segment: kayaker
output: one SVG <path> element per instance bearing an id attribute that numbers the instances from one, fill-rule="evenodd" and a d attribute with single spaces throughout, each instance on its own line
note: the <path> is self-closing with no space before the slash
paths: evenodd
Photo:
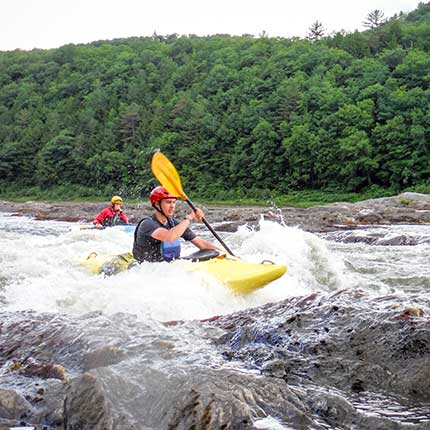
<path id="1" fill-rule="evenodd" d="M 107 227 L 111 227 L 116 225 L 129 224 L 128 219 L 124 212 L 122 211 L 121 206 L 123 202 L 122 198 L 118 195 L 114 195 L 111 200 L 111 205 L 102 210 L 96 217 L 93 222 L 93 223 L 97 229 L 102 229 Z"/>
<path id="2" fill-rule="evenodd" d="M 200 249 L 209 249 L 220 250 L 216 246 L 200 237 L 199 237 L 189 228 L 192 221 L 201 221 L 204 216 L 203 212 L 199 209 L 195 212 L 193 211 L 187 214 L 183 220 L 179 221 L 173 217 L 177 200 L 178 197 L 169 193 L 163 186 L 158 186 L 151 191 L 150 196 L 150 202 L 155 211 L 154 215 L 143 218 L 136 227 L 134 235 L 133 254 L 134 258 L 139 262 L 147 261 L 154 262 L 171 261 L 180 257 L 181 246 L 179 240 L 181 237 L 186 240 L 191 242 Z"/>

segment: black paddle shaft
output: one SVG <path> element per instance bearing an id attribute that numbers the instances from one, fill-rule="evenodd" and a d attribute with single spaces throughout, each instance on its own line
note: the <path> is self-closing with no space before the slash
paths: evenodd
<path id="1" fill-rule="evenodd" d="M 227 251 L 231 256 L 235 256 L 234 255 L 233 253 L 225 243 L 219 236 L 216 232 L 210 225 L 206 220 L 203 216 L 202 221 L 205 225 L 211 232 L 215 237 Z M 193 210 L 195 213 L 197 210 L 197 209 L 191 201 L 188 198 L 185 200 Z"/>

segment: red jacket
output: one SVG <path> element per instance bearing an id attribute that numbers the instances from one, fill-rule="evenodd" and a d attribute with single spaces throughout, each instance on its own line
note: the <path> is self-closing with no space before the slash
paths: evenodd
<path id="1" fill-rule="evenodd" d="M 96 217 L 93 222 L 95 224 L 101 224 L 106 227 L 121 224 L 128 224 L 128 219 L 124 212 L 121 210 L 116 213 L 113 209 L 113 205 L 107 207 L 100 212 Z"/>

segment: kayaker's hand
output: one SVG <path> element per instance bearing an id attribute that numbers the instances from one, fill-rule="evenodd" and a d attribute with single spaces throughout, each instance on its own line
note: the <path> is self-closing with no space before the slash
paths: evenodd
<path id="1" fill-rule="evenodd" d="M 97 229 L 103 229 L 104 228 L 103 225 L 99 224 L 96 224 L 95 227 Z"/>
<path id="2" fill-rule="evenodd" d="M 197 208 L 196 211 L 192 211 L 185 217 L 191 221 L 200 221 L 203 219 L 204 215 L 204 214 L 201 209 Z"/>
<path id="3" fill-rule="evenodd" d="M 204 219 L 204 214 L 202 210 L 198 208 L 197 209 L 195 213 L 194 211 L 195 216 L 197 221 L 202 221 L 203 217 Z"/>

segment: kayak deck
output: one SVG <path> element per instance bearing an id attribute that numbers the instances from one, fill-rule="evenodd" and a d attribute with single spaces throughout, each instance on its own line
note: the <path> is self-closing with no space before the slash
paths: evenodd
<path id="1" fill-rule="evenodd" d="M 133 257 L 132 253 L 126 253 L 115 255 L 108 255 L 100 256 L 95 252 L 91 252 L 88 256 L 81 264 L 88 270 L 92 273 L 97 274 L 103 274 L 109 276 L 125 271 L 136 265 L 137 261 Z"/>
<path id="2" fill-rule="evenodd" d="M 195 263 L 191 266 L 191 270 L 206 273 L 213 277 L 218 281 L 227 286 L 239 294 L 248 294 L 257 289 L 262 287 L 284 275 L 287 269 L 285 265 L 280 265 L 269 262 L 255 263 L 225 257 L 223 258 L 215 258 L 205 261 Z"/>
<path id="3" fill-rule="evenodd" d="M 237 294 L 243 295 L 248 294 L 262 287 L 284 275 L 287 269 L 285 265 L 274 264 L 267 261 L 260 263 L 254 263 L 224 256 L 209 259 L 209 260 L 190 263 L 184 266 L 184 270 L 207 274 L 232 290 Z M 127 253 L 107 256 L 99 256 L 95 253 L 91 253 L 82 264 L 86 269 L 95 274 L 104 274 L 109 276 L 129 269 L 137 264 L 131 253 Z"/>

